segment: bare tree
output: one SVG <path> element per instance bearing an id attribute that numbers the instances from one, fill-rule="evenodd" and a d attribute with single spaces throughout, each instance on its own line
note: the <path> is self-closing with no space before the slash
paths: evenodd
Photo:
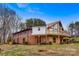
<path id="1" fill-rule="evenodd" d="M 18 27 L 20 20 L 20 19 L 16 14 L 16 12 L 6 6 L 5 7 L 5 3 L 3 6 L 3 3 L 0 7 L 0 26 L 2 29 L 1 33 L 2 31 L 2 38 L 1 43 L 5 43 L 7 41 L 8 35 L 10 35 L 14 32 L 18 30 L 19 27 Z"/>

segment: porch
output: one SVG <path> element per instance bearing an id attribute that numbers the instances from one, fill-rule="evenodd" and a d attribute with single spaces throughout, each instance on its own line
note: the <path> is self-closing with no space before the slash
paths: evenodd
<path id="1" fill-rule="evenodd" d="M 37 35 L 32 37 L 35 37 L 34 41 L 35 39 L 36 43 L 37 44 L 51 44 L 56 43 L 54 44 L 59 44 L 63 43 L 63 37 L 62 36 L 54 35 Z"/>

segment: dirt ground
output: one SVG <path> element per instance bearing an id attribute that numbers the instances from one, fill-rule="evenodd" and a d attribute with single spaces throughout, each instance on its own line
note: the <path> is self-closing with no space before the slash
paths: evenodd
<path id="1" fill-rule="evenodd" d="M 7 45 L 9 44 L 0 45 L 0 55 L 3 56 L 79 56 L 79 43 L 76 43 L 72 44 L 63 44 L 59 45 L 55 44 L 51 45 Z"/>

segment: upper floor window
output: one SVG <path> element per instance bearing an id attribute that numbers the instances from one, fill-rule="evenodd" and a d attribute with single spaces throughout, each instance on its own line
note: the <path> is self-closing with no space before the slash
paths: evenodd
<path id="1" fill-rule="evenodd" d="M 40 31 L 40 27 L 39 26 L 38 31 Z"/>
<path id="2" fill-rule="evenodd" d="M 53 29 L 52 28 L 53 32 L 57 32 L 57 29 Z"/>

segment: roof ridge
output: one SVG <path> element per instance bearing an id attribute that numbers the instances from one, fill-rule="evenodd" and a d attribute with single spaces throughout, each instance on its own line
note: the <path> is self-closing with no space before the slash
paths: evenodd
<path id="1" fill-rule="evenodd" d="M 47 26 L 53 24 L 55 24 L 60 22 L 62 21 L 54 21 L 56 22 L 52 22 L 48 24 L 47 25 Z"/>

